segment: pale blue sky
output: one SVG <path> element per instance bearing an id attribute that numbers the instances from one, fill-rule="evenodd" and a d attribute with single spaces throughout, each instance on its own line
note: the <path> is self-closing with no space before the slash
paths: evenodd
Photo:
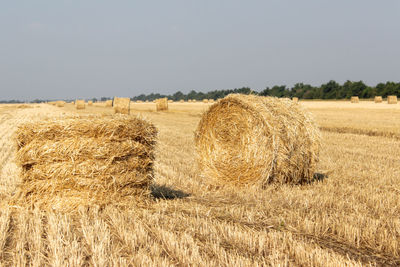
<path id="1" fill-rule="evenodd" d="M 249 86 L 257 91 L 276 84 L 292 86 L 296 81 L 318 85 L 333 79 L 341 83 L 347 80 L 362 80 L 371 85 L 389 80 L 400 81 L 400 0 L 302 0 L 247 1 L 223 0 L 113 1 L 91 0 L 71 1 L 53 0 L 12 0 L 0 2 L 0 99 L 15 99 L 28 100 L 38 98 L 83 98 L 107 96 L 132 96 L 150 92 L 171 93 L 180 90 L 187 93 L 191 89 L 202 91 Z"/>

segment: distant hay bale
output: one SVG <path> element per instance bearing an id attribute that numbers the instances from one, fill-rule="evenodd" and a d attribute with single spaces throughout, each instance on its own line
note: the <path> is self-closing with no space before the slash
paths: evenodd
<path id="1" fill-rule="evenodd" d="M 112 107 L 113 105 L 113 100 L 106 100 L 105 103 L 105 107 Z"/>
<path id="2" fill-rule="evenodd" d="M 382 96 L 375 96 L 374 98 L 374 102 L 377 103 L 382 103 L 383 99 L 382 101 Z"/>
<path id="3" fill-rule="evenodd" d="M 196 99 L 193 99 L 192 102 L 196 102 Z"/>
<path id="4" fill-rule="evenodd" d="M 32 207 L 36 206 L 53 209 L 73 209 L 80 205 L 89 205 L 118 204 L 127 199 L 129 204 L 141 195 L 147 195 L 153 175 L 154 149 L 157 130 L 152 124 L 144 120 L 123 115 L 103 117 L 76 117 L 23 124 L 16 132 L 17 150 L 17 164 L 22 168 L 22 181 L 11 201 L 15 205 Z"/>
<path id="5" fill-rule="evenodd" d="M 156 104 L 156 110 L 159 111 L 168 110 L 168 99 L 166 98 L 159 98 L 161 99 L 157 99 Z"/>
<path id="6" fill-rule="evenodd" d="M 209 104 L 210 103 L 214 103 L 214 99 L 208 99 Z"/>
<path id="7" fill-rule="evenodd" d="M 173 100 L 168 100 L 168 103 L 173 103 Z"/>
<path id="8" fill-rule="evenodd" d="M 116 113 L 127 114 L 131 113 L 130 112 L 130 98 L 124 98 L 114 97 L 113 105 L 115 114 Z"/>
<path id="9" fill-rule="evenodd" d="M 57 107 L 64 107 L 65 105 L 65 101 L 57 101 L 56 104 Z"/>
<path id="10" fill-rule="evenodd" d="M 298 97 L 293 97 L 292 100 L 294 103 L 298 103 L 299 100 Z"/>
<path id="11" fill-rule="evenodd" d="M 76 109 L 85 109 L 85 100 L 77 100 L 76 99 L 75 104 Z"/>
<path id="12" fill-rule="evenodd" d="M 357 96 L 352 96 L 351 99 L 351 103 L 359 103 L 359 97 Z"/>
<path id="13" fill-rule="evenodd" d="M 389 95 L 391 96 L 387 96 L 387 100 L 388 104 L 397 104 L 397 96 L 395 95 Z"/>
<path id="14" fill-rule="evenodd" d="M 203 99 L 202 102 L 204 103 L 208 103 L 210 101 L 207 99 Z"/>
<path id="15" fill-rule="evenodd" d="M 88 106 L 92 106 L 93 105 L 93 101 L 91 100 L 88 101 Z"/>
<path id="16" fill-rule="evenodd" d="M 182 99 L 178 102 L 182 103 L 186 102 Z"/>
<path id="17" fill-rule="evenodd" d="M 297 184 L 311 181 L 318 161 L 320 144 L 320 132 L 311 115 L 291 100 L 249 95 L 231 94 L 210 107 L 199 123 L 195 135 L 198 164 L 203 175 L 208 178 L 220 184 L 249 185 L 263 186 L 269 183 L 290 183 Z"/>

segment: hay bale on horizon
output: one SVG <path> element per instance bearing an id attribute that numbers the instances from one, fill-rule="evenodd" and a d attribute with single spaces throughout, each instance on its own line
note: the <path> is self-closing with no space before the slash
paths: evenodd
<path id="1" fill-rule="evenodd" d="M 113 105 L 113 100 L 106 100 L 105 103 L 105 107 L 112 107 Z"/>
<path id="2" fill-rule="evenodd" d="M 195 138 L 198 164 L 203 175 L 219 184 L 248 185 L 264 186 L 269 183 L 289 183 L 298 184 L 311 181 L 318 161 L 320 144 L 320 132 L 311 115 L 291 100 L 280 99 L 272 97 L 263 97 L 252 95 L 231 94 L 214 104 L 204 114 L 196 129 Z"/>
<path id="3" fill-rule="evenodd" d="M 293 97 L 292 100 L 294 103 L 298 103 L 299 102 L 299 98 L 297 97 Z"/>
<path id="4" fill-rule="evenodd" d="M 85 109 L 85 100 L 77 100 L 76 99 L 75 104 L 76 109 Z"/>
<path id="5" fill-rule="evenodd" d="M 173 103 L 173 100 L 168 100 L 168 103 Z"/>
<path id="6" fill-rule="evenodd" d="M 22 181 L 11 201 L 12 204 L 32 207 L 36 206 L 53 209 L 73 209 L 81 205 L 87 205 L 120 204 L 127 200 L 130 205 L 139 196 L 148 194 L 153 175 L 154 150 L 157 131 L 153 124 L 141 119 L 120 115 L 104 117 L 95 116 L 66 118 L 59 120 L 51 120 L 38 123 L 27 123 L 20 126 L 16 132 L 17 152 L 17 163 L 22 170 Z"/>
<path id="7" fill-rule="evenodd" d="M 131 113 L 130 112 L 130 98 L 124 98 L 114 97 L 113 105 L 115 114 L 116 113 L 127 114 Z"/>
<path id="8" fill-rule="evenodd" d="M 395 95 L 389 95 L 391 96 L 387 96 L 387 100 L 388 104 L 397 104 L 397 96 Z"/>
<path id="9" fill-rule="evenodd" d="M 65 101 L 57 101 L 56 104 L 57 107 L 64 107 L 65 105 Z"/>
<path id="10" fill-rule="evenodd" d="M 88 101 L 88 106 L 92 106 L 93 105 L 93 101 L 91 100 Z"/>
<path id="11" fill-rule="evenodd" d="M 202 102 L 204 103 L 208 103 L 209 102 L 208 99 L 203 99 Z"/>
<path id="12" fill-rule="evenodd" d="M 161 111 L 168 110 L 168 98 L 161 98 L 156 100 L 156 109 L 157 111 Z"/>
<path id="13" fill-rule="evenodd" d="M 182 103 L 186 102 L 182 99 L 178 102 Z"/>
<path id="14" fill-rule="evenodd" d="M 359 97 L 357 96 L 352 96 L 351 99 L 351 103 L 359 103 Z"/>
<path id="15" fill-rule="evenodd" d="M 383 99 L 382 100 L 382 96 L 375 96 L 374 98 L 374 102 L 377 103 L 382 103 Z"/>

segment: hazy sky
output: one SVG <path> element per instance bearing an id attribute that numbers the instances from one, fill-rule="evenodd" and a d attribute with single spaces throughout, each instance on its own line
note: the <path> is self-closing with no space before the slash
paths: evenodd
<path id="1" fill-rule="evenodd" d="M 241 0 L 167 0 L 153 1 L 51 0 L 24 0 L 12 1 L 1 1 L 0 8 L 0 99 L 15 99 L 28 100 L 38 98 L 84 98 L 106 96 L 133 96 L 149 92 L 172 93 L 178 91 L 225 89 L 246 86 L 259 90 L 276 84 L 292 86 L 296 81 L 319 85 L 333 79 L 341 83 L 347 80 L 362 80 L 371 85 L 387 80 L 400 81 L 400 0 L 273 0 Z"/>

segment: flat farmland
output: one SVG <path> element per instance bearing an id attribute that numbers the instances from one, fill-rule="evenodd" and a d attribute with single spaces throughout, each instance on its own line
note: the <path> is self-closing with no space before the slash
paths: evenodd
<path id="1" fill-rule="evenodd" d="M 140 116 L 154 123 L 159 130 L 156 152 L 154 180 L 151 199 L 143 205 L 122 209 L 113 206 L 82 208 L 70 213 L 61 213 L 54 211 L 30 210 L 6 204 L 21 181 L 20 172 L 14 160 L 15 150 L 13 135 L 18 125 L 23 122 L 76 114 L 113 114 L 113 109 L 99 105 L 87 106 L 82 110 L 76 110 L 73 104 L 57 107 L 45 104 L 35 105 L 0 105 L 0 114 L 0 266 L 33 266 L 250 266 L 351 266 L 400 265 L 400 104 L 392 105 L 362 101 L 356 104 L 340 101 L 303 101 L 299 103 L 312 113 L 321 129 L 323 141 L 315 182 L 304 185 L 271 185 L 264 189 L 218 188 L 205 179 L 197 169 L 194 139 L 194 132 L 203 112 L 212 104 L 198 103 L 169 103 L 169 111 L 156 112 L 155 103 L 131 103 L 131 116 Z"/>

